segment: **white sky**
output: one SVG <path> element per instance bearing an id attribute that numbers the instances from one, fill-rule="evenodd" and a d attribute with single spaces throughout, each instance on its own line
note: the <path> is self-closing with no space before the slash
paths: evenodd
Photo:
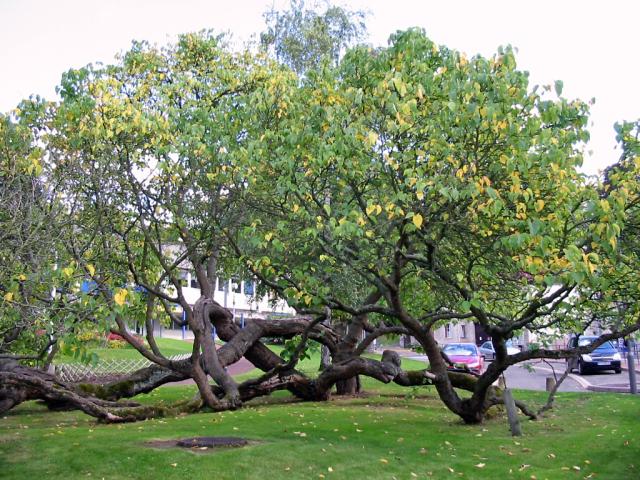
<path id="1" fill-rule="evenodd" d="M 586 158 L 585 172 L 595 173 L 618 158 L 613 123 L 624 119 L 633 120 L 640 117 L 640 100 L 637 22 L 640 18 L 640 2 L 632 0 L 585 1 L 561 0 L 456 0 L 443 1 L 395 0 L 352 0 L 341 2 L 351 8 L 368 10 L 369 43 L 383 46 L 391 32 L 412 26 L 422 26 L 435 42 L 473 54 L 491 55 L 499 45 L 511 44 L 519 50 L 517 57 L 520 68 L 530 71 L 532 83 L 551 84 L 557 79 L 564 80 L 564 96 L 586 100 L 595 97 L 590 126 L 592 139 L 587 149 L 594 153 Z M 289 0 L 224 0 L 0 0 L 0 111 L 9 111 L 23 98 L 35 93 L 53 100 L 62 71 L 92 62 L 112 62 L 114 54 L 128 48 L 132 39 L 165 43 L 179 33 L 207 28 L 232 32 L 237 39 L 244 40 L 264 29 L 262 13 L 273 4 L 278 8 L 286 7 Z"/>

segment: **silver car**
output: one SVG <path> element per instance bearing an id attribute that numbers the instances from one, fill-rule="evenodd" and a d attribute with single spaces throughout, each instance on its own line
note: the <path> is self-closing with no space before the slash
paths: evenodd
<path id="1" fill-rule="evenodd" d="M 491 360 L 495 359 L 495 352 L 494 347 L 491 341 L 487 341 L 482 344 L 479 348 L 480 352 L 482 356 L 485 360 Z M 511 342 L 506 342 L 507 352 L 509 356 L 515 354 L 520 353 L 520 349 L 514 346 Z"/>

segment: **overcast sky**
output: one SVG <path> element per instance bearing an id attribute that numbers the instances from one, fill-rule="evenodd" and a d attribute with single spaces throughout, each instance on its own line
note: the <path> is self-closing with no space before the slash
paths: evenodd
<path id="1" fill-rule="evenodd" d="M 588 147 L 593 153 L 586 158 L 585 171 L 593 174 L 618 158 L 613 122 L 640 118 L 640 100 L 637 22 L 640 18 L 640 2 L 632 0 L 585 1 L 559 0 L 518 1 L 514 0 L 423 1 L 415 0 L 349 0 L 341 3 L 352 8 L 368 10 L 369 44 L 385 45 L 390 32 L 413 26 L 423 27 L 434 41 L 464 51 L 470 56 L 475 54 L 492 55 L 499 45 L 510 44 L 517 48 L 519 67 L 530 72 L 532 83 L 549 84 L 558 79 L 564 81 L 564 95 L 570 98 L 597 99 L 592 111 L 590 128 L 592 139 Z M 55 88 L 63 71 L 92 62 L 111 62 L 115 53 L 127 49 L 132 39 L 163 43 L 174 39 L 176 34 L 206 28 L 232 32 L 239 42 L 264 29 L 262 13 L 274 4 L 278 8 L 287 7 L 288 0 L 237 0 L 233 1 L 175 0 L 0 0 L 0 111 L 5 112 L 15 107 L 20 100 L 34 93 L 55 100 Z"/>

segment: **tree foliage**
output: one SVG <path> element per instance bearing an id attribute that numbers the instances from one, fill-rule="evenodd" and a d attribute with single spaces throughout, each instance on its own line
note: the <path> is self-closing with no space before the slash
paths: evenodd
<path id="1" fill-rule="evenodd" d="M 353 14 L 340 9 L 319 17 L 297 5 L 293 12 L 273 15 L 265 43 L 276 41 L 279 63 L 262 54 L 231 51 L 223 39 L 208 32 L 181 36 L 177 44 L 161 48 L 138 42 L 114 65 L 73 70 L 63 77 L 60 103 L 22 116 L 36 131 L 7 121 L 3 125 L 9 165 L 23 165 L 9 183 L 8 202 L 21 198 L 40 172 L 42 151 L 47 161 L 43 193 L 31 199 L 55 199 L 61 223 L 50 223 L 65 239 L 40 261 L 54 276 L 45 286 L 65 281 L 63 299 L 76 298 L 96 322 L 121 334 L 155 365 L 126 384 L 82 388 L 109 399 L 147 391 L 169 380 L 194 378 L 203 404 L 214 410 L 237 408 L 244 400 L 285 388 L 304 399 L 327 399 L 333 386 L 362 374 L 406 385 L 433 383 L 447 407 L 469 423 L 482 421 L 489 407 L 503 400 L 492 384 L 510 365 L 537 357 L 565 358 L 597 346 L 571 350 L 540 349 L 507 356 L 506 341 L 525 328 L 533 331 L 580 332 L 595 322 L 610 330 L 599 342 L 639 329 L 637 224 L 638 188 L 637 124 L 623 124 L 618 130 L 625 154 L 602 181 L 581 175 L 582 146 L 587 139 L 588 104 L 561 96 L 561 82 L 553 88 L 531 86 L 508 46 L 491 57 L 472 57 L 434 43 L 419 28 L 393 34 L 387 48 L 354 47 L 338 62 L 342 49 L 358 35 Z M 301 316 L 277 321 L 254 320 L 241 332 L 229 311 L 212 300 L 219 273 L 248 272 L 298 310 Z M 433 335 L 442 321 L 476 321 L 492 336 L 497 358 L 479 378 L 450 373 Z M 379 362 L 361 356 L 375 338 L 388 333 L 411 333 L 421 344 L 430 359 L 430 371 L 403 373 L 398 356 L 387 351 Z M 191 358 L 182 362 L 169 361 L 153 339 L 153 320 L 175 320 L 182 310 L 196 337 Z M 309 338 L 321 343 L 331 352 L 333 363 L 313 379 L 294 370 Z M 243 355 L 265 372 L 261 377 L 239 385 L 223 368 Z M 10 304 L 23 281 L 17 261 L 3 273 L 4 305 Z M 293 338 L 285 362 L 260 342 L 266 336 Z M 181 280 L 182 269 L 194 270 L 202 290 L 199 300 L 188 299 Z M 98 399 L 64 397 L 103 418 L 111 418 Z M 148 346 L 136 343 L 127 328 L 134 321 L 146 323 Z M 47 236 L 51 230 L 42 230 L 28 207 L 24 229 Z M 144 418 L 148 411 L 120 412 L 116 420 Z M 213 326 L 228 344 L 217 350 L 211 335 Z M 93 284 L 91 292 L 77 292 L 82 279 Z M 472 391 L 471 398 L 461 398 L 455 388 Z M 326 55 L 335 63 L 319 62 Z M 3 223 L 12 220 L 3 210 Z"/>
<path id="2" fill-rule="evenodd" d="M 337 65 L 340 58 L 347 48 L 364 37 L 366 30 L 364 21 L 366 13 L 359 11 L 351 11 L 342 7 L 327 5 L 324 13 L 319 13 L 314 9 L 307 9 L 304 0 L 291 0 L 290 9 L 286 11 L 279 11 L 271 10 L 264 15 L 267 26 L 267 30 L 261 34 L 261 45 L 268 50 L 273 50 L 277 59 L 300 75 L 310 70 L 317 69 L 325 60 Z"/>

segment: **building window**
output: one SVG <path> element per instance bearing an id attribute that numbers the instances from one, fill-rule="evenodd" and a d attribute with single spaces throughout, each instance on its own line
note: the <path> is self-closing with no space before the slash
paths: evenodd
<path id="1" fill-rule="evenodd" d="M 227 289 L 228 284 L 228 280 L 225 280 L 221 278 L 218 278 L 218 290 L 222 292 L 226 291 Z"/>
<path id="2" fill-rule="evenodd" d="M 200 288 L 200 285 L 197 279 L 194 275 L 192 275 L 190 284 L 191 288 L 198 289 Z"/>
<path id="3" fill-rule="evenodd" d="M 251 280 L 247 280 L 245 281 L 244 282 L 244 294 L 251 296 L 253 295 L 255 290 L 254 287 L 254 282 Z"/>
<path id="4" fill-rule="evenodd" d="M 445 325 L 445 338 L 451 338 L 452 336 L 452 325 L 449 323 Z"/>
<path id="5" fill-rule="evenodd" d="M 467 336 L 466 326 L 465 324 L 461 324 L 461 338 L 466 338 Z"/>
<path id="6" fill-rule="evenodd" d="M 231 282 L 231 288 L 232 292 L 237 293 L 241 293 L 241 284 L 239 280 L 234 278 Z"/>

